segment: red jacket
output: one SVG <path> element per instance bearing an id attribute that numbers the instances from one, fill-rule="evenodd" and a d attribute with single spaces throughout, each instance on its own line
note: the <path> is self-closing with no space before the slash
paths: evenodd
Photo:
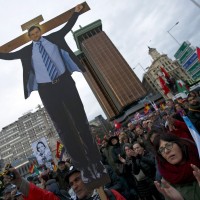
<path id="1" fill-rule="evenodd" d="M 58 197 L 51 192 L 48 191 L 40 188 L 31 183 L 30 183 L 29 187 L 30 187 L 28 196 L 26 198 L 24 195 L 24 200 L 61 200 Z"/>
<path id="2" fill-rule="evenodd" d="M 114 195 L 116 200 L 126 200 L 120 193 L 115 190 L 111 189 L 111 190 Z"/>
<path id="3" fill-rule="evenodd" d="M 51 192 L 48 191 L 40 188 L 31 183 L 30 184 L 29 193 L 27 197 L 23 196 L 24 200 L 61 200 L 58 197 Z M 122 195 L 115 190 L 111 190 L 114 195 L 116 199 L 117 200 L 126 200 Z"/>

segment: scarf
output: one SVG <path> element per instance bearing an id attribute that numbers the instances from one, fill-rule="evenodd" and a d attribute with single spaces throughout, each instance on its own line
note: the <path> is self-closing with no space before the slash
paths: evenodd
<path id="1" fill-rule="evenodd" d="M 161 175 L 167 181 L 171 184 L 183 184 L 192 182 L 196 180 L 193 174 L 193 170 L 190 165 L 191 164 L 193 164 L 197 166 L 198 167 L 200 167 L 200 162 L 198 152 L 195 145 L 194 144 L 190 144 L 188 150 L 189 154 L 189 158 L 184 164 L 178 165 L 173 165 L 167 162 L 168 161 L 161 162 L 157 157 L 158 164 L 158 168 Z"/>

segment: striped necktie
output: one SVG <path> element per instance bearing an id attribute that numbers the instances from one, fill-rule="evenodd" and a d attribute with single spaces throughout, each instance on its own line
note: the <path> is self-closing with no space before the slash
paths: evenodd
<path id="1" fill-rule="evenodd" d="M 41 40 L 40 42 L 36 43 L 39 45 L 39 52 L 40 52 L 44 63 L 49 74 L 50 78 L 52 81 L 58 77 L 58 71 L 55 65 L 49 56 L 44 47 L 42 44 Z"/>

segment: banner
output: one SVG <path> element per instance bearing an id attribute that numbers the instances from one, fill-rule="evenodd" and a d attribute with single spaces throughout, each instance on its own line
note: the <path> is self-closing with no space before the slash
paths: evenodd
<path id="1" fill-rule="evenodd" d="M 57 140 L 57 144 L 56 157 L 59 158 L 61 160 L 62 159 L 61 156 L 64 148 L 63 144 L 62 144 L 58 141 Z"/>
<path id="2" fill-rule="evenodd" d="M 146 103 L 144 106 L 144 113 L 147 114 L 150 110 L 150 106 Z"/>
<path id="3" fill-rule="evenodd" d="M 200 136 L 198 132 L 190 120 L 187 116 L 183 116 L 183 118 L 192 136 L 197 146 L 198 151 L 199 155 L 200 158 Z"/>
<path id="4" fill-rule="evenodd" d="M 45 137 L 42 138 L 32 143 L 32 146 L 31 144 L 34 154 L 35 155 L 39 165 L 42 165 L 52 160 L 52 156 L 51 152 L 49 148 Z"/>

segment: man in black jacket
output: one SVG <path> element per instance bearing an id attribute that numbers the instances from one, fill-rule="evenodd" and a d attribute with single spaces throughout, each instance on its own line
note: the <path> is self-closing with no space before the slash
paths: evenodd
<path id="1" fill-rule="evenodd" d="M 17 51 L 10 53 L 0 53 L 0 59 L 10 60 L 17 59 L 21 59 L 23 70 L 24 94 L 27 99 L 33 90 L 38 90 L 40 96 L 44 106 L 51 118 L 64 145 L 67 151 L 71 157 L 75 166 L 80 170 L 84 169 L 86 171 L 90 163 L 91 168 L 97 168 L 103 170 L 103 166 L 99 163 L 100 157 L 95 141 L 92 138 L 90 133 L 88 121 L 80 98 L 73 80 L 70 74 L 74 71 L 80 71 L 84 72 L 85 70 L 75 55 L 66 43 L 64 38 L 74 25 L 79 15 L 79 12 L 83 9 L 83 5 L 77 5 L 74 12 L 66 25 L 58 31 L 55 32 L 43 37 L 40 28 L 36 26 L 33 26 L 29 29 L 28 34 L 30 38 L 33 42 L 32 43 Z"/>

